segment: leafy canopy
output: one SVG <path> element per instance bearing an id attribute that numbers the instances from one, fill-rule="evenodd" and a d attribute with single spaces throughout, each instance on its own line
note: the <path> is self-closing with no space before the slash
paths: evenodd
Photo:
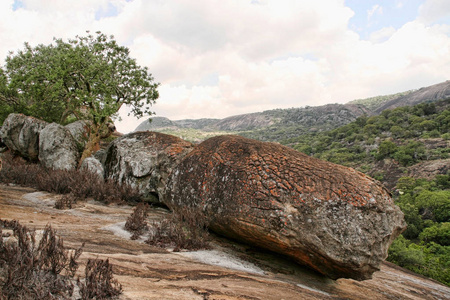
<path id="1" fill-rule="evenodd" d="M 0 91 L 2 104 L 11 111 L 23 113 L 43 119 L 49 122 L 57 122 L 63 124 L 82 119 L 91 121 L 94 129 L 98 129 L 110 118 L 116 118 L 119 110 L 123 104 L 131 107 L 131 113 L 138 117 L 151 114 L 150 107 L 159 96 L 157 90 L 158 84 L 153 82 L 153 78 L 146 67 L 139 66 L 134 59 L 129 57 L 129 49 L 118 45 L 113 36 L 109 37 L 97 31 L 95 36 L 88 32 L 88 36 L 79 36 L 66 42 L 61 39 L 54 39 L 54 43 L 47 45 L 39 45 L 33 48 L 26 42 L 24 49 L 14 53 L 10 53 L 6 60 L 6 69 L 0 73 Z"/>

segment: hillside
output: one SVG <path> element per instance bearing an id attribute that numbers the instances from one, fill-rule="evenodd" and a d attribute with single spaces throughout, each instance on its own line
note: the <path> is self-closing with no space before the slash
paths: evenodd
<path id="1" fill-rule="evenodd" d="M 202 140 L 206 137 L 222 134 L 236 133 L 246 137 L 252 138 L 264 141 L 279 141 L 287 138 L 294 137 L 309 131 L 318 131 L 329 130 L 348 123 L 355 120 L 361 115 L 371 113 L 364 106 L 351 104 L 329 104 L 324 106 L 271 110 L 258 113 L 244 114 L 221 119 L 210 119 L 184 120 L 172 121 L 163 117 L 153 117 L 151 123 L 147 120 L 143 122 L 137 127 L 135 131 L 143 131 L 148 130 L 161 132 L 178 136 L 191 141 L 198 141 Z"/>
<path id="2" fill-rule="evenodd" d="M 426 102 L 432 102 L 442 99 L 450 98 L 450 80 L 442 83 L 412 91 L 408 91 L 395 94 L 355 100 L 345 104 L 329 104 L 320 106 L 284 109 L 277 109 L 256 113 L 252 113 L 233 116 L 222 119 L 193 119 L 173 121 L 163 117 L 154 117 L 152 122 L 144 121 L 137 127 L 135 131 L 151 130 L 175 135 L 190 141 L 197 142 L 209 137 L 216 135 L 234 133 L 247 137 L 265 141 L 279 142 L 308 133 L 326 131 L 342 126 L 354 121 L 359 117 L 365 115 L 378 115 L 385 109 L 413 105 Z"/>
<path id="3" fill-rule="evenodd" d="M 398 107 L 407 106 L 413 106 L 421 103 L 428 102 L 434 102 L 436 101 L 450 98 L 450 79 L 448 81 L 420 89 L 416 91 L 401 96 L 393 99 L 373 110 L 373 114 L 377 115 L 378 114 L 387 109 L 393 109 Z"/>

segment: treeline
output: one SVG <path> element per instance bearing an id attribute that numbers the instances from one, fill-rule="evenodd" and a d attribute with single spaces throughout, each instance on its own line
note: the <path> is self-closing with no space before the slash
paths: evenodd
<path id="1" fill-rule="evenodd" d="M 410 166 L 423 161 L 449 158 L 450 152 L 448 145 L 450 138 L 450 99 L 433 103 L 425 103 L 410 107 L 403 107 L 384 111 L 381 115 L 360 117 L 356 121 L 330 131 L 303 135 L 283 141 L 283 143 L 310 155 L 336 163 L 353 167 L 367 173 L 375 174 L 377 179 L 384 181 L 393 180 L 385 177 L 382 169 L 377 170 L 377 162 L 389 161 L 397 165 L 401 172 Z M 430 277 L 450 286 L 450 174 L 442 174 L 431 180 L 421 178 L 403 177 L 392 184 L 394 200 L 404 213 L 408 228 L 390 247 L 388 260 L 417 273 Z"/>
<path id="2" fill-rule="evenodd" d="M 402 166 L 409 166 L 422 161 L 449 158 L 450 148 L 436 144 L 433 139 L 439 138 L 450 141 L 450 100 L 440 101 L 441 102 L 420 104 L 412 107 L 407 106 L 383 111 L 381 115 L 375 116 L 362 116 L 353 122 L 330 131 L 301 135 L 281 142 L 309 155 L 310 155 L 336 163 L 354 167 L 362 171 L 366 171 L 371 168 L 370 164 L 390 157 Z"/>

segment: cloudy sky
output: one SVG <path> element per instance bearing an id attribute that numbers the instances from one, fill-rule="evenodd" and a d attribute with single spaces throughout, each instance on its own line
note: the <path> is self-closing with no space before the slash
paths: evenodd
<path id="1" fill-rule="evenodd" d="M 85 34 L 86 30 L 113 35 L 120 44 L 127 46 L 140 65 L 147 66 L 160 86 L 160 97 L 153 108 L 157 115 L 175 119 L 212 117 L 216 118 L 271 109 L 321 105 L 328 103 L 343 103 L 356 99 L 420 88 L 450 79 L 450 0 L 205 0 L 0 0 L 0 65 L 9 53 L 22 48 L 25 41 L 33 45 L 51 43 L 54 37 L 66 39 Z M 126 108 L 121 111 L 123 122 L 116 122 L 118 130 L 125 133 L 131 131 L 142 121 L 126 117 Z"/>

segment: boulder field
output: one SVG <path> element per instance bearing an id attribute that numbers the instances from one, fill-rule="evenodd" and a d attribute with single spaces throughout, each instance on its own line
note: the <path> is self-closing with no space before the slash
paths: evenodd
<path id="1" fill-rule="evenodd" d="M 210 229 L 224 236 L 282 254 L 333 279 L 345 277 L 360 280 L 369 279 L 387 256 L 388 248 L 393 241 L 406 227 L 402 212 L 394 203 L 389 193 L 379 182 L 353 169 L 319 160 L 278 144 L 257 141 L 237 136 L 220 136 L 209 139 L 196 146 L 176 137 L 160 133 L 146 131 L 127 134 L 115 140 L 100 154 L 85 160 L 83 167 L 97 173 L 100 178 L 106 178 L 135 187 L 147 201 L 162 202 L 173 210 L 189 207 L 201 211 L 210 224 Z M 0 139 L 11 151 L 30 160 L 39 160 L 45 167 L 56 169 L 75 170 L 80 154 L 79 149 L 84 139 L 83 131 L 84 123 L 64 127 L 19 114 L 10 114 L 0 130 Z"/>
<path id="2" fill-rule="evenodd" d="M 387 256 L 388 247 L 405 228 L 403 214 L 394 203 L 388 192 L 379 182 L 353 169 L 319 160 L 278 144 L 256 141 L 237 136 L 220 136 L 206 140 L 189 153 L 173 170 L 166 186 L 163 202 L 174 210 L 188 206 L 202 210 L 210 222 L 210 228 L 220 234 L 285 255 L 333 279 L 344 277 L 360 280 L 369 279 Z"/>

